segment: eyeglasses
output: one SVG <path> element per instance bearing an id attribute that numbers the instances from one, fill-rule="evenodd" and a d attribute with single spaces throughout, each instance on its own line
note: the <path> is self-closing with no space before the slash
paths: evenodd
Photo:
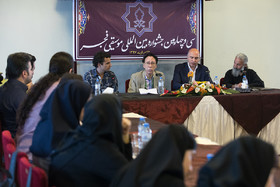
<path id="1" fill-rule="evenodd" d="M 145 64 L 150 65 L 156 65 L 156 62 L 145 62 Z"/>

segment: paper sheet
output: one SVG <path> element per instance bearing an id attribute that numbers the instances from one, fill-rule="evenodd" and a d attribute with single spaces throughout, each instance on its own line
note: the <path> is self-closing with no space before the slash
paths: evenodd
<path id="1" fill-rule="evenodd" d="M 140 95 L 141 94 L 149 94 L 147 93 L 154 94 L 158 94 L 157 91 L 157 89 L 156 88 L 148 89 L 148 90 L 143 88 L 139 88 Z"/>
<path id="2" fill-rule="evenodd" d="M 132 118 L 140 118 L 142 117 L 147 118 L 144 116 L 140 115 L 136 113 L 131 113 L 133 112 L 129 113 L 125 113 L 124 112 L 123 117 Z"/>
<path id="3" fill-rule="evenodd" d="M 110 87 L 108 87 L 101 93 L 104 94 L 113 94 L 114 93 L 114 89 Z"/>

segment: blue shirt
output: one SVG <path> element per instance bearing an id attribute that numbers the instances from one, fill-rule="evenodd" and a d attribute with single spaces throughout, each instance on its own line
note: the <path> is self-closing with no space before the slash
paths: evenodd
<path id="1" fill-rule="evenodd" d="M 118 82 L 117 78 L 114 73 L 115 72 L 110 71 L 106 71 L 105 73 L 104 71 L 104 75 L 100 83 L 101 83 L 100 88 L 101 92 L 102 92 L 108 87 L 110 87 L 114 89 L 114 92 L 117 92 L 118 90 Z M 90 84 L 91 88 L 92 86 L 93 94 L 95 91 L 95 83 L 97 78 L 100 79 L 100 77 L 97 72 L 96 68 L 85 73 L 84 77 L 84 81 Z"/>

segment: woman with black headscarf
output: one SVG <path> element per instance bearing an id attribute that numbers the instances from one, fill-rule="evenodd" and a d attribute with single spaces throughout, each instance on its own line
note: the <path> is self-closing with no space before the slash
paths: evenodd
<path id="1" fill-rule="evenodd" d="M 122 109 L 120 101 L 114 95 L 98 95 L 100 96 L 95 96 L 86 104 L 83 122 L 83 125 L 78 128 L 74 131 L 68 133 L 54 153 L 51 155 L 52 159 L 50 167 L 50 182 L 57 187 L 62 186 L 100 186 L 104 187 L 109 186 L 112 179 L 118 170 L 126 164 L 132 159 L 132 150 L 130 142 L 127 138 L 130 130 L 126 129 L 125 134 L 122 125 L 127 127 L 122 118 Z"/>
<path id="2" fill-rule="evenodd" d="M 87 84 L 80 80 L 65 80 L 63 79 L 58 86 L 50 96 L 47 100 L 42 109 L 40 113 L 41 119 L 36 128 L 33 135 L 32 144 L 30 150 L 33 155 L 34 163 L 35 164 L 43 168 L 48 173 L 48 158 L 53 149 L 56 147 L 63 137 L 68 131 L 76 128 L 80 123 L 80 115 L 83 108 L 85 104 L 89 98 L 91 93 L 91 87 Z"/>
<path id="3" fill-rule="evenodd" d="M 272 168 L 277 166 L 276 155 L 274 149 L 272 145 L 254 137 L 249 136 L 247 137 L 242 137 L 236 140 L 231 142 L 220 150 L 216 154 L 206 165 L 202 167 L 199 173 L 198 186 L 201 187 L 264 187 L 269 179 L 273 182 L 272 172 Z"/>
<path id="4" fill-rule="evenodd" d="M 154 186 L 163 187 L 184 187 L 184 176 L 187 175 L 190 170 L 192 170 L 192 163 L 191 165 L 192 154 L 196 146 L 195 140 L 194 140 L 192 135 L 188 132 L 186 128 L 180 125 L 170 125 L 167 127 L 161 128 L 153 137 L 149 143 L 145 147 L 137 158 L 126 166 L 115 176 L 114 180 L 111 185 L 112 187 L 135 186 L 156 187 Z"/>

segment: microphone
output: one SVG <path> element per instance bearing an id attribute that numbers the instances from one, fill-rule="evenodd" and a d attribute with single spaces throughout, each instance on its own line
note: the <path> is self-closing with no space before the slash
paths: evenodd
<path id="1" fill-rule="evenodd" d="M 154 74 L 157 76 L 163 76 L 161 75 L 163 74 L 159 73 Z"/>

